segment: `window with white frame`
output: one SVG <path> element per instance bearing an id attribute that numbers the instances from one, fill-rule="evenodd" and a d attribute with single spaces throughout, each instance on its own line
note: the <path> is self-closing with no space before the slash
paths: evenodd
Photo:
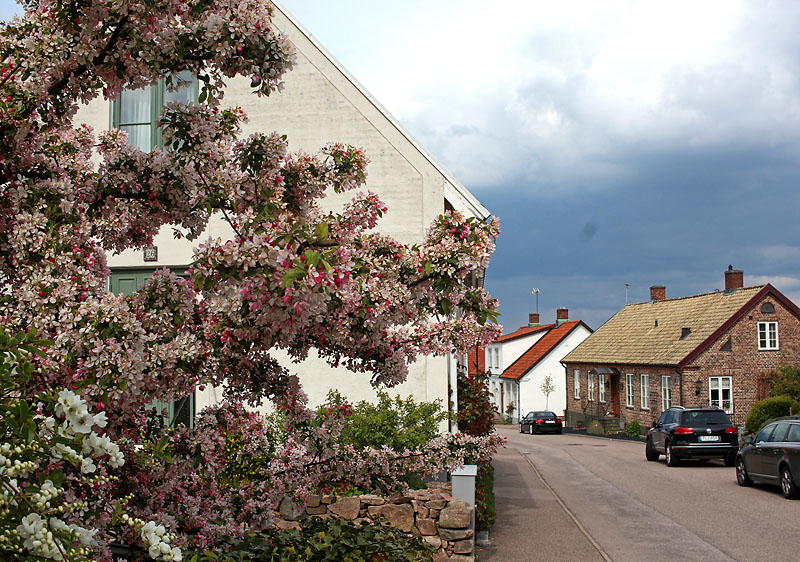
<path id="1" fill-rule="evenodd" d="M 574 399 L 580 399 L 580 370 L 575 368 L 573 372 L 574 382 Z"/>
<path id="2" fill-rule="evenodd" d="M 627 373 L 626 376 L 626 406 L 632 408 L 634 407 L 634 396 L 635 388 L 634 390 L 635 381 L 635 377 L 633 373 Z"/>
<path id="3" fill-rule="evenodd" d="M 599 388 L 599 401 L 602 403 L 606 402 L 606 391 L 605 387 L 606 383 L 606 375 L 601 374 L 598 376 Z"/>
<path id="4" fill-rule="evenodd" d="M 501 369 L 500 358 L 500 351 L 499 347 L 495 347 L 493 350 L 494 354 L 494 368 L 497 369 Z"/>
<path id="5" fill-rule="evenodd" d="M 661 393 L 662 411 L 666 410 L 672 406 L 671 391 L 671 376 L 661 376 Z"/>
<path id="6" fill-rule="evenodd" d="M 640 377 L 641 390 L 640 403 L 640 408 L 644 410 L 649 410 L 649 375 L 643 373 Z"/>
<path id="7" fill-rule="evenodd" d="M 778 350 L 778 322 L 758 322 L 758 350 Z"/>
<path id="8" fill-rule="evenodd" d="M 589 401 L 594 401 L 595 397 L 594 376 L 590 371 L 587 375 L 587 395 Z"/>
<path id="9" fill-rule="evenodd" d="M 729 414 L 733 413 L 732 402 L 732 380 L 728 375 L 723 377 L 709 377 L 709 402 L 710 406 L 720 408 Z"/>

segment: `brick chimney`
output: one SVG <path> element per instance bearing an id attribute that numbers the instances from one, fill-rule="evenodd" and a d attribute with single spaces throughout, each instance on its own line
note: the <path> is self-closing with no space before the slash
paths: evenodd
<path id="1" fill-rule="evenodd" d="M 568 313 L 568 309 L 561 307 L 556 310 L 556 322 L 557 326 L 562 324 L 567 321 L 569 317 Z"/>
<path id="2" fill-rule="evenodd" d="M 665 286 L 650 286 L 650 301 L 662 301 L 666 300 L 666 291 Z"/>
<path id="3" fill-rule="evenodd" d="M 538 312 L 536 313 L 529 313 L 529 327 L 538 326 L 540 323 L 540 317 Z"/>
<path id="4" fill-rule="evenodd" d="M 728 270 L 725 271 L 725 291 L 732 291 L 739 288 L 743 287 L 743 270 L 734 270 L 732 266 L 733 265 L 729 265 Z"/>

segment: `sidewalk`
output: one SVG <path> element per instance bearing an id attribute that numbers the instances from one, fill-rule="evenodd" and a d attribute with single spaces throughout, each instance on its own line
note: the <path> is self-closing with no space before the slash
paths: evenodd
<path id="1" fill-rule="evenodd" d="M 496 505 L 497 517 L 494 527 L 490 532 L 491 547 L 476 547 L 477 559 L 481 562 L 514 562 L 522 560 L 539 561 L 562 561 L 601 562 L 605 560 L 556 497 L 541 479 L 535 469 L 517 449 L 507 446 L 494 456 Z"/>

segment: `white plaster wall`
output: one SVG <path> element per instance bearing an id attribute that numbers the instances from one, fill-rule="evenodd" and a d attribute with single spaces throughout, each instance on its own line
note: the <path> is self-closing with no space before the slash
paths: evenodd
<path id="1" fill-rule="evenodd" d="M 262 99 L 251 94 L 248 79 L 231 80 L 226 90 L 224 105 L 241 105 L 250 118 L 243 128 L 244 136 L 257 131 L 286 133 L 291 151 L 316 152 L 328 142 L 338 141 L 364 148 L 370 159 L 366 189 L 376 192 L 389 208 L 379 224 L 379 229 L 407 244 L 421 243 L 427 226 L 444 210 L 445 189 L 451 194 L 450 202 L 459 210 L 472 214 L 468 195 L 452 197 L 452 193 L 463 192 L 463 188 L 456 188 L 436 165 L 344 74 L 301 32 L 278 9 L 274 25 L 286 33 L 297 49 L 297 60 L 294 69 L 285 76 L 285 92 Z M 375 392 L 369 384 L 369 376 L 332 368 L 314 355 L 299 364 L 286 366 L 299 374 L 312 406 L 323 401 L 329 389 L 335 388 L 354 401 L 374 398 Z M 232 233 L 227 224 L 216 218 L 211 221 L 207 230 L 197 241 L 175 240 L 171 228 L 163 228 L 153 243 L 158 247 L 158 261 L 145 263 L 141 252 L 129 251 L 108 258 L 110 267 L 146 267 L 185 266 L 191 263 L 193 250 L 200 242 L 209 238 L 229 238 Z M 411 365 L 407 382 L 391 390 L 391 394 L 412 395 L 418 400 L 441 400 L 446 409 L 448 399 L 447 358 L 425 357 Z M 110 126 L 110 102 L 98 98 L 80 109 L 75 122 L 89 124 L 98 132 Z M 221 390 L 209 388 L 197 395 L 198 409 L 221 398 Z M 336 209 L 352 197 L 352 194 L 330 194 L 324 203 L 325 208 Z"/>
<path id="2" fill-rule="evenodd" d="M 566 370 L 560 362 L 562 358 L 589 336 L 591 332 L 580 324 L 572 333 L 555 347 L 551 352 L 520 380 L 520 403 L 522 416 L 533 410 L 543 410 L 548 409 L 562 417 L 567 405 L 566 394 Z M 544 378 L 548 375 L 552 376 L 555 389 L 549 396 L 548 401 L 540 388 Z"/>
<path id="3" fill-rule="evenodd" d="M 524 353 L 548 332 L 544 331 L 535 333 L 506 342 L 502 342 L 501 359 L 501 366 L 503 371 L 509 367 L 513 363 Z"/>

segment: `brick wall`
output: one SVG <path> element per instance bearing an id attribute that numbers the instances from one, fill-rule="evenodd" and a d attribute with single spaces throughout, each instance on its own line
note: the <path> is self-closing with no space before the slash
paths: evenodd
<path id="1" fill-rule="evenodd" d="M 732 420 L 735 424 L 743 425 L 753 404 L 767 395 L 769 375 L 784 363 L 800 367 L 800 320 L 777 300 L 768 295 L 760 301 L 679 373 L 672 367 L 655 367 L 631 365 L 614 365 L 620 372 L 617 389 L 620 397 L 619 419 L 625 423 L 636 420 L 644 427 L 649 427 L 662 411 L 661 376 L 671 376 L 672 404 L 689 407 L 704 407 L 709 405 L 709 377 L 731 377 L 733 409 Z M 587 373 L 593 368 L 608 365 L 566 364 L 567 424 L 574 427 L 576 421 L 586 420 L 603 414 L 603 407 L 596 402 L 588 402 Z M 758 322 L 777 322 L 779 349 L 766 351 L 758 349 Z M 641 408 L 641 374 L 649 374 L 649 410 Z M 633 407 L 626 407 L 626 373 L 634 373 Z M 573 369 L 580 369 L 580 399 L 574 399 Z M 766 302 L 774 307 L 774 312 L 763 312 L 762 307 Z M 599 395 L 595 388 L 595 401 Z M 595 387 L 599 379 L 595 376 Z"/>

